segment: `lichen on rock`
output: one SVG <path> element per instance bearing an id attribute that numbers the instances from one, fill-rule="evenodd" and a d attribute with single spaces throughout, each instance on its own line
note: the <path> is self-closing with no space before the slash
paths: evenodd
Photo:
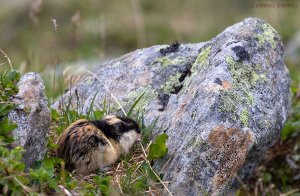
<path id="1" fill-rule="evenodd" d="M 162 67 L 166 67 L 170 65 L 174 65 L 183 64 L 185 63 L 185 58 L 181 57 L 176 57 L 172 59 L 170 58 L 172 57 L 166 56 L 162 57 L 160 57 L 155 60 L 154 63 L 154 64 L 159 63 Z"/>
<path id="2" fill-rule="evenodd" d="M 276 45 L 276 43 L 274 39 L 276 39 L 276 32 L 274 28 L 270 25 L 266 23 L 263 23 L 261 26 L 260 30 L 263 32 L 254 34 L 254 36 L 258 39 L 258 43 L 260 47 L 264 47 L 264 46 L 266 43 L 271 45 L 272 49 L 275 49 Z"/>
<path id="3" fill-rule="evenodd" d="M 127 99 L 124 99 L 126 100 L 122 102 L 125 106 L 127 102 L 128 103 L 132 105 L 140 96 L 144 93 L 143 97 L 137 104 L 136 108 L 138 109 L 142 109 L 148 106 L 149 102 L 150 102 L 156 99 L 158 95 L 158 93 L 154 90 L 148 87 L 144 87 L 142 86 L 137 89 L 133 91 L 128 94 Z"/>
<path id="4" fill-rule="evenodd" d="M 106 85 L 116 97 L 125 107 L 129 108 L 135 98 L 145 91 L 145 100 L 141 101 L 145 114 L 145 122 L 148 126 L 157 118 L 157 125 L 160 129 L 154 131 L 154 135 L 164 131 L 169 137 L 167 144 L 169 150 L 166 157 L 153 165 L 160 172 L 164 172 L 163 180 L 172 182 L 167 186 L 174 195 L 186 195 L 225 194 L 230 190 L 234 190 L 239 183 L 252 173 L 265 152 L 277 139 L 287 117 L 290 104 L 289 84 L 290 80 L 289 73 L 284 63 L 283 54 L 283 46 L 279 35 L 271 26 L 261 19 L 253 18 L 247 18 L 241 22 L 229 27 L 210 41 L 202 43 L 190 44 L 182 44 L 176 50 L 161 54 L 160 49 L 166 46 L 155 46 L 133 52 L 98 66 L 94 72 L 99 78 L 105 80 Z M 95 102 L 101 103 L 107 92 L 96 80 L 89 84 L 83 79 L 76 87 L 80 96 L 84 100 L 92 100 L 93 92 L 98 92 Z M 64 95 L 64 100 L 75 92 L 72 90 Z M 91 104 L 86 101 L 85 108 Z"/>
<path id="5" fill-rule="evenodd" d="M 162 86 L 163 90 L 166 94 L 172 94 L 170 93 L 174 92 L 174 90 L 175 88 L 180 86 L 181 84 L 181 82 L 179 80 L 181 76 L 181 74 L 179 73 L 174 74 L 176 75 L 171 75 L 166 82 L 165 85 Z"/>

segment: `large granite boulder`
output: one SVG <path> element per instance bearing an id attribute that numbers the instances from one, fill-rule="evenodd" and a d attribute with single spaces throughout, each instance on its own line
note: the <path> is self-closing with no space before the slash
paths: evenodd
<path id="1" fill-rule="evenodd" d="M 53 107 L 59 109 L 63 103 L 71 103 L 74 107 L 79 106 L 83 112 L 87 112 L 93 102 L 95 109 L 102 108 L 104 97 L 109 97 L 113 94 L 126 111 L 144 91 L 145 95 L 138 105 L 144 108 L 146 124 L 150 124 L 158 117 L 157 125 L 161 128 L 156 132 L 166 132 L 169 136 L 167 144 L 169 149 L 168 154 L 163 160 L 156 162 L 155 167 L 159 171 L 163 168 L 164 175 L 163 180 L 170 181 L 169 188 L 174 195 L 189 195 L 222 194 L 232 190 L 251 174 L 268 148 L 274 144 L 287 118 L 290 102 L 289 84 L 290 80 L 288 71 L 284 63 L 283 54 L 283 47 L 280 36 L 273 27 L 262 20 L 255 18 L 247 18 L 241 22 L 229 27 L 210 41 L 196 44 L 180 44 L 175 43 L 170 46 L 162 45 L 138 50 L 106 63 L 100 65 L 90 74 L 86 74 L 79 83 L 67 92 Z M 119 110 L 119 105 L 111 98 L 111 108 Z"/>
<path id="2" fill-rule="evenodd" d="M 20 146 L 24 147 L 25 151 L 23 158 L 27 169 L 33 165 L 37 161 L 42 160 L 45 154 L 46 150 L 47 138 L 49 131 L 50 127 L 51 117 L 50 111 L 48 107 L 48 102 L 47 98 L 45 94 L 45 87 L 43 82 L 40 76 L 36 73 L 30 72 L 21 77 L 21 78 L 17 85 L 19 90 L 18 94 L 13 98 L 13 102 L 17 105 L 17 108 L 11 111 L 8 115 L 9 119 L 13 122 L 17 124 L 17 128 L 13 131 L 13 135 L 16 139 L 12 146 Z"/>

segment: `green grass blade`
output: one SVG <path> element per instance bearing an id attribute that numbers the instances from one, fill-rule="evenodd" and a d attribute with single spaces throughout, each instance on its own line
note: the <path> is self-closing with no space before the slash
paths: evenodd
<path id="1" fill-rule="evenodd" d="M 98 93 L 99 92 L 96 92 L 89 107 L 89 109 L 87 115 L 88 120 L 90 117 L 90 115 L 92 111 L 94 104 L 95 99 Z"/>
<path id="2" fill-rule="evenodd" d="M 102 108 L 103 106 L 103 111 L 106 115 L 107 114 L 107 110 L 106 103 L 107 105 L 106 101 L 107 103 L 106 96 L 104 96 L 103 104 Z"/>
<path id="3" fill-rule="evenodd" d="M 128 118 L 129 116 L 130 118 L 131 114 L 136 106 L 140 101 L 144 95 L 145 93 L 144 91 L 133 104 L 127 114 Z"/>

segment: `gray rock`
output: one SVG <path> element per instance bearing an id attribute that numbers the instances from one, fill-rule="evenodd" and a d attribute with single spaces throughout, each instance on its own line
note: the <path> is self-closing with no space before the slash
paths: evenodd
<path id="1" fill-rule="evenodd" d="M 167 145 L 169 149 L 168 155 L 162 160 L 156 162 L 156 167 L 159 172 L 163 168 L 164 180 L 171 181 L 168 188 L 176 195 L 186 195 L 221 194 L 231 191 L 251 174 L 268 148 L 273 145 L 279 135 L 288 114 L 290 103 L 289 83 L 290 83 L 289 73 L 284 63 L 283 54 L 283 46 L 280 37 L 273 27 L 258 18 L 248 18 L 230 27 L 210 41 L 196 44 L 181 44 L 177 51 L 175 46 L 166 50 L 166 46 L 155 46 L 130 53 L 118 59 L 99 65 L 93 72 L 97 78 L 88 74 L 84 76 L 80 83 L 68 92 L 53 107 L 60 109 L 63 103 L 71 103 L 75 108 L 78 103 L 82 112 L 86 113 L 94 100 L 94 109 L 101 108 L 105 96 L 110 97 L 109 89 L 127 112 L 129 107 L 145 91 L 145 95 L 139 106 L 144 107 L 146 124 L 150 124 L 158 117 L 157 125 L 161 128 L 156 133 L 165 131 L 169 136 Z M 111 107 L 118 110 L 118 106 L 111 97 Z"/>
<path id="2" fill-rule="evenodd" d="M 47 136 L 49 132 L 50 124 L 51 120 L 50 111 L 48 107 L 48 101 L 45 94 L 45 88 L 42 80 L 40 76 L 36 73 L 30 72 L 21 77 L 21 78 L 17 85 L 19 90 L 18 94 L 14 97 L 13 102 L 17 103 L 17 108 L 11 111 L 8 115 L 10 120 L 18 125 L 17 129 L 13 130 L 13 134 L 17 139 L 13 144 L 13 146 L 21 146 L 25 148 L 25 153 L 23 156 L 23 160 L 25 163 L 27 168 L 31 167 L 35 161 L 42 160 L 46 152 Z"/>

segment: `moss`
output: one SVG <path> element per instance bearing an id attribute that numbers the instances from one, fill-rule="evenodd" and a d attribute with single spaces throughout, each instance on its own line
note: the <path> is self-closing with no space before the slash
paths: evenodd
<path id="1" fill-rule="evenodd" d="M 276 48 L 276 44 L 274 40 L 275 35 L 276 37 L 276 32 L 274 28 L 271 25 L 267 24 L 263 24 L 262 23 L 261 28 L 263 31 L 263 33 L 261 34 L 254 34 L 254 36 L 258 39 L 258 43 L 260 47 L 264 46 L 265 42 L 270 43 L 270 44 L 273 50 L 274 49 Z"/>
<path id="2" fill-rule="evenodd" d="M 153 62 L 156 63 L 161 63 L 159 64 L 163 67 L 166 67 L 170 65 L 177 65 L 184 64 L 186 62 L 185 58 L 181 57 L 177 57 L 173 59 L 169 58 L 171 57 L 165 56 L 164 57 L 158 58 Z"/>
<path id="3" fill-rule="evenodd" d="M 240 116 L 240 120 L 245 128 L 246 127 L 248 126 L 249 114 L 248 110 L 245 108 L 241 111 Z"/>
<path id="4" fill-rule="evenodd" d="M 181 76 L 181 74 L 179 73 L 174 74 L 176 75 L 171 75 L 166 82 L 165 85 L 162 86 L 163 91 L 167 94 L 169 94 L 173 91 L 175 86 L 178 86 L 182 83 L 179 80 L 179 79 Z"/>

